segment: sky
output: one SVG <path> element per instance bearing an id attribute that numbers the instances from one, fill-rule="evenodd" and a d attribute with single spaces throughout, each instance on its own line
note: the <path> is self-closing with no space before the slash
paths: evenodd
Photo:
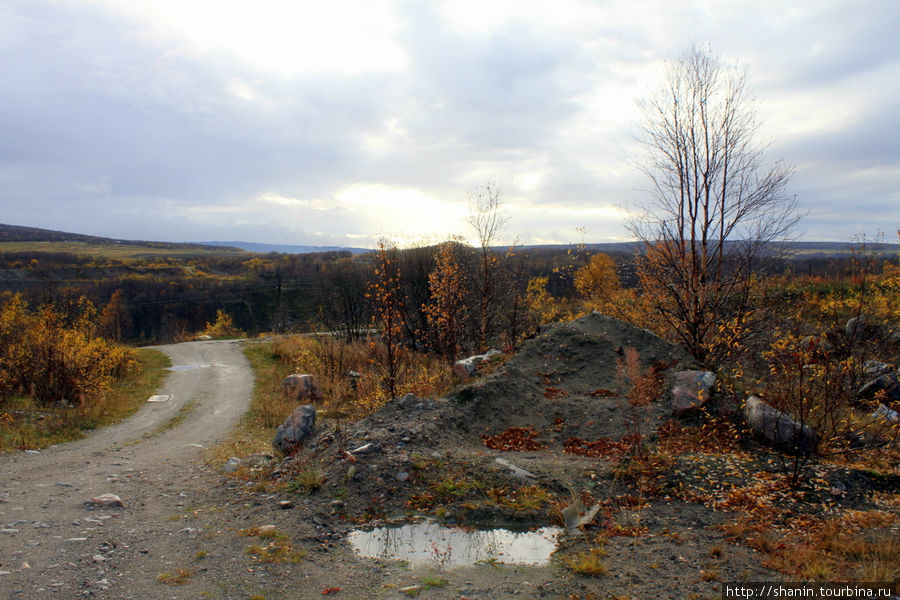
<path id="1" fill-rule="evenodd" d="M 766 162 L 782 161 L 796 170 L 788 187 L 805 215 L 794 233 L 799 239 L 843 241 L 884 232 L 894 242 L 900 215 L 900 4 L 895 0 L 814 1 L 630 0 L 355 0 L 253 0 L 0 0 L 0 222 L 118 238 L 169 241 L 230 241 L 370 247 L 382 236 L 404 245 L 437 242 L 455 234 L 472 239 L 469 198 L 490 181 L 500 190 L 507 221 L 499 242 L 531 244 L 628 241 L 626 222 L 648 191 L 637 163 L 641 114 L 637 103 L 660 87 L 666 66 L 694 43 L 709 45 L 723 60 L 746 67 Z"/>

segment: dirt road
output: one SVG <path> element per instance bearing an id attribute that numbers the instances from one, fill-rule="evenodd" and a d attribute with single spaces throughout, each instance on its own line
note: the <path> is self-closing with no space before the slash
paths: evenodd
<path id="1" fill-rule="evenodd" d="M 118 598 L 139 597 L 146 581 L 155 583 L 157 574 L 183 567 L 172 557 L 172 536 L 190 536 L 193 532 L 175 517 L 189 506 L 204 504 L 204 489 L 217 483 L 202 465 L 202 450 L 225 435 L 247 408 L 254 378 L 238 343 L 216 341 L 187 343 L 159 347 L 173 360 L 172 372 L 158 394 L 169 398 L 147 403 L 136 415 L 121 424 L 97 432 L 83 440 L 46 449 L 38 453 L 29 452 L 0 455 L 0 598 L 79 597 L 99 596 Z M 125 506 L 88 510 L 83 503 L 105 493 L 119 496 Z M 143 597 L 158 597 L 158 591 Z"/>

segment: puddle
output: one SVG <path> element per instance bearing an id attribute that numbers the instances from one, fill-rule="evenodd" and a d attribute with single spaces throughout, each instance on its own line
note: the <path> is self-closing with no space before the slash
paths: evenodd
<path id="1" fill-rule="evenodd" d="M 205 365 L 172 365 L 174 366 L 167 367 L 166 370 L 173 371 L 182 371 L 196 369 L 200 368 Z"/>
<path id="2" fill-rule="evenodd" d="M 505 529 L 466 529 L 445 527 L 430 520 L 391 527 L 382 527 L 370 530 L 354 530 L 347 536 L 355 552 L 361 557 L 403 560 L 416 564 L 428 564 L 442 566 L 466 566 L 482 561 L 496 561 L 501 563 L 540 566 L 548 563 L 550 556 L 557 546 L 557 541 L 563 530 L 557 527 L 547 527 L 530 531 L 513 531 Z"/>

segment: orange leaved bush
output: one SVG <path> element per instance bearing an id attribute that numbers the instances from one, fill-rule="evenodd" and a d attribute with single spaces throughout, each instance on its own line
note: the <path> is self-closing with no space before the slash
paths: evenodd
<path id="1" fill-rule="evenodd" d="M 98 336 L 96 330 L 97 312 L 93 305 L 83 297 L 65 314 L 58 309 L 48 305 L 31 311 L 20 295 L 14 295 L 0 309 L 0 400 L 16 396 L 26 396 L 43 403 L 63 402 L 84 404 L 106 391 L 114 380 L 124 374 L 134 361 L 134 351 L 118 346 Z"/>

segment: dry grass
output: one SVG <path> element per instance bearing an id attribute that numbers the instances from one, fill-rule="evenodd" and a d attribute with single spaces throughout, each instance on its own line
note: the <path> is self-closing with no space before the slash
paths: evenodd
<path id="1" fill-rule="evenodd" d="M 574 572 L 581 575 L 596 577 L 602 576 L 607 574 L 608 570 L 602 559 L 606 556 L 606 552 L 602 546 L 598 546 L 577 554 L 565 560 L 565 565 Z"/>
<path id="2" fill-rule="evenodd" d="M 267 543 L 252 544 L 246 549 L 245 553 L 256 561 L 272 563 L 298 563 L 308 554 L 304 551 L 295 550 L 289 537 L 273 526 L 263 526 L 240 530 L 239 534 L 244 536 L 257 537 L 262 541 Z"/>
<path id="3" fill-rule="evenodd" d="M 296 407 L 297 403 L 283 394 L 281 383 L 284 378 L 293 373 L 313 374 L 324 398 L 317 406 L 318 419 L 333 419 L 338 426 L 341 419 L 357 419 L 371 413 L 389 400 L 385 391 L 384 378 L 372 364 L 373 348 L 370 343 L 359 342 L 347 343 L 331 336 L 277 336 L 269 340 L 247 344 L 244 351 L 255 373 L 255 384 L 250 407 L 241 423 L 227 440 L 215 448 L 209 460 L 215 464 L 224 463 L 229 457 L 271 452 L 271 442 L 274 431 Z M 411 393 L 424 397 L 436 397 L 449 391 L 453 384 L 452 372 L 447 364 L 432 355 L 409 352 L 399 383 L 399 395 Z M 351 371 L 359 375 L 350 376 Z"/>
<path id="4" fill-rule="evenodd" d="M 158 582 L 173 586 L 177 586 L 185 584 L 187 581 L 194 573 L 193 569 L 183 569 L 179 568 L 173 573 L 160 573 L 156 578 Z"/>

